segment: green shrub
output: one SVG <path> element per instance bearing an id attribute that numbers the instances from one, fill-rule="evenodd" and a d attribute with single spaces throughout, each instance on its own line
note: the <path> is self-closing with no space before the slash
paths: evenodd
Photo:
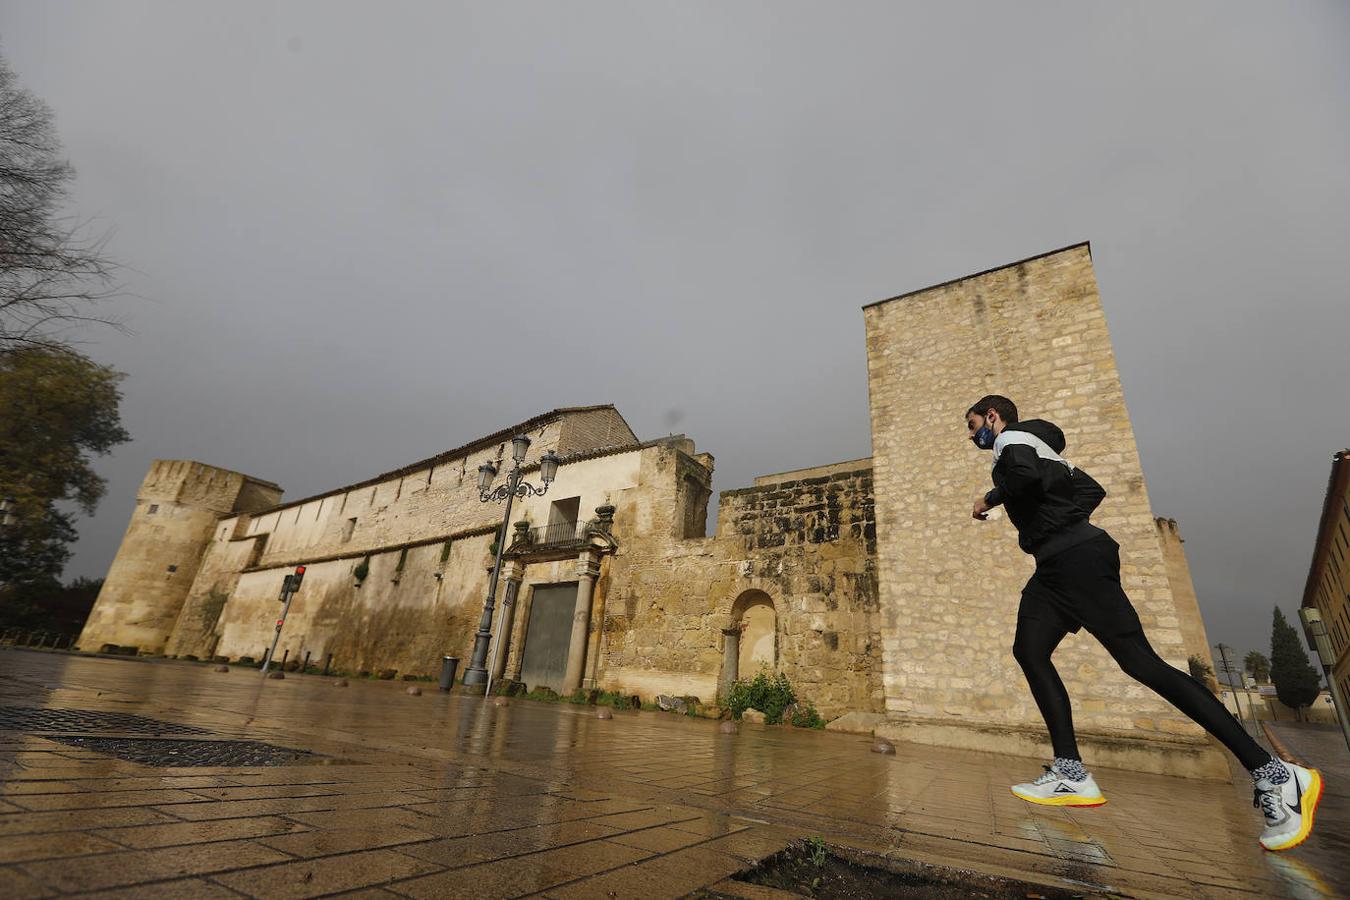
<path id="1" fill-rule="evenodd" d="M 740 719 L 745 709 L 755 709 L 764 713 L 766 724 L 780 724 L 786 708 L 796 702 L 796 696 L 787 677 L 782 672 L 771 676 L 766 670 L 762 670 L 750 681 L 737 680 L 729 690 L 726 704 L 735 719 Z"/>
<path id="2" fill-rule="evenodd" d="M 369 574 L 370 569 L 369 560 L 369 555 L 365 559 L 354 568 L 352 573 L 357 582 L 365 580 Z"/>
<path id="3" fill-rule="evenodd" d="M 826 722 L 810 703 L 804 705 L 800 704 L 794 709 L 790 718 L 790 724 L 794 727 L 801 728 L 824 729 Z"/>

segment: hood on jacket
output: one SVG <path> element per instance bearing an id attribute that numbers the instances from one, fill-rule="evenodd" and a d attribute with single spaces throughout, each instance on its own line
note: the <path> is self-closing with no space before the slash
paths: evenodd
<path id="1" fill-rule="evenodd" d="M 1062 455 L 1066 447 L 1066 440 L 1064 434 L 1060 428 L 1049 421 L 1038 419 L 1032 419 L 1007 425 L 1005 430 L 1028 432 L 1043 441 L 1057 453 Z"/>

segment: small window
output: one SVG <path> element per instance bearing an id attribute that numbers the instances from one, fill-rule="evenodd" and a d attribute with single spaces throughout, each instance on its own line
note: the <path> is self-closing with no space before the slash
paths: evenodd
<path id="1" fill-rule="evenodd" d="M 356 516 L 348 519 L 344 525 L 341 540 L 344 543 L 350 541 L 354 533 L 357 521 Z"/>
<path id="2" fill-rule="evenodd" d="M 159 509 L 159 504 L 151 504 L 147 510 L 147 515 L 152 515 L 157 513 Z"/>

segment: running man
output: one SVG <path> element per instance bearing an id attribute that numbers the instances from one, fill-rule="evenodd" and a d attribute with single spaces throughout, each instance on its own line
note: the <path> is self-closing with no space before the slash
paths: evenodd
<path id="1" fill-rule="evenodd" d="M 970 439 L 979 449 L 993 451 L 993 489 L 974 501 L 973 518 L 986 521 L 990 509 L 1002 505 L 1017 530 L 1020 548 L 1035 558 L 1037 568 L 1021 594 L 1013 651 L 1048 728 L 1054 752 L 1054 762 L 1034 781 L 1013 786 L 1012 793 L 1028 802 L 1059 806 L 1100 806 L 1107 801 L 1081 760 L 1075 737 L 1069 696 L 1051 661 L 1052 654 L 1066 634 L 1086 628 L 1105 648 L 1128 676 L 1149 687 L 1223 743 L 1250 772 L 1254 782 L 1254 805 L 1262 811 L 1266 824 L 1259 841 L 1266 850 L 1288 850 L 1304 841 L 1311 829 L 1322 786 L 1320 773 L 1275 759 L 1258 745 L 1212 693 L 1187 674 L 1167 664 L 1150 646 L 1137 614 L 1120 583 L 1119 545 L 1103 530 L 1089 523 L 1089 516 L 1105 496 L 1105 490 L 1061 456 L 1066 444 L 1062 430 L 1045 420 L 1019 421 L 1016 405 L 1006 397 L 991 394 L 979 400 L 965 414 Z"/>

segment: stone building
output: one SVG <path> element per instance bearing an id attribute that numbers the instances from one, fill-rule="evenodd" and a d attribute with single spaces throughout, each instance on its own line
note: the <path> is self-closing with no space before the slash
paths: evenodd
<path id="1" fill-rule="evenodd" d="M 142 488 L 127 536 L 79 643 L 86 648 L 133 645 L 142 653 L 260 659 L 271 640 L 282 578 L 299 563 L 308 567 L 277 648 L 279 655 L 353 671 L 435 675 L 443 654 L 469 659 L 487 588 L 501 506 L 480 502 L 475 469 L 486 458 L 508 466 L 512 435 L 531 437 L 527 473 L 549 449 L 563 458 L 548 494 L 516 502 L 497 609 L 493 675 L 562 691 L 596 687 L 633 693 L 694 695 L 711 703 L 723 681 L 767 667 L 785 673 L 825 715 L 881 708 L 870 472 L 865 461 L 760 478 L 753 487 L 722 493 L 717 533 L 705 535 L 714 460 L 682 435 L 641 443 L 612 405 L 555 410 L 461 447 L 366 481 L 279 505 L 278 490 L 249 510 L 207 493 L 180 498 L 172 540 L 165 541 L 162 484 L 166 472 L 192 472 L 199 481 L 255 482 L 199 463 L 157 460 Z M 171 580 L 164 577 L 165 559 L 190 556 Z"/>
<path id="2" fill-rule="evenodd" d="M 1093 473 L 1111 493 L 1096 517 L 1121 542 L 1125 580 L 1158 651 L 1177 665 L 1207 644 L 1175 524 L 1153 519 L 1085 244 L 869 306 L 865 310 L 874 457 L 756 478 L 750 486 L 720 493 L 716 531 L 706 531 L 714 459 L 683 435 L 641 442 L 612 405 L 559 409 L 376 478 L 283 504 L 276 486 L 196 463 L 157 461 L 142 488 L 128 534 L 80 642 L 83 646 L 132 645 L 147 653 L 260 658 L 272 635 L 282 577 L 299 563 L 309 567 L 277 652 L 346 670 L 434 675 L 444 653 L 468 659 L 482 610 L 501 509 L 479 500 L 475 468 L 487 458 L 508 466 L 512 435 L 530 436 L 529 472 L 547 450 L 563 458 L 547 495 L 525 499 L 513 510 L 494 625 L 493 677 L 566 691 L 594 687 L 643 695 L 693 695 L 709 702 L 735 680 L 765 668 L 787 674 L 800 696 L 845 726 L 928 743 L 1043 755 L 1044 730 L 1010 652 L 1018 592 L 1031 568 L 1005 522 L 975 523 L 969 503 L 988 483 L 987 462 L 965 441 L 964 409 L 985 392 L 1007 393 L 1027 410 L 1055 419 L 1069 436 L 1069 458 Z M 1077 700 L 1085 745 L 1098 763 L 1203 775 L 1227 769 L 1198 729 L 1123 675 L 1088 637 L 1068 639 L 1057 660 Z M 192 483 L 240 485 L 236 492 L 179 491 L 171 536 L 149 512 L 170 472 L 192 472 Z"/>
<path id="3" fill-rule="evenodd" d="M 1301 605 L 1319 610 L 1334 659 L 1320 659 L 1322 665 L 1331 665 L 1331 675 L 1342 698 L 1350 698 L 1350 449 L 1335 453 L 1322 509 L 1309 572 Z"/>

